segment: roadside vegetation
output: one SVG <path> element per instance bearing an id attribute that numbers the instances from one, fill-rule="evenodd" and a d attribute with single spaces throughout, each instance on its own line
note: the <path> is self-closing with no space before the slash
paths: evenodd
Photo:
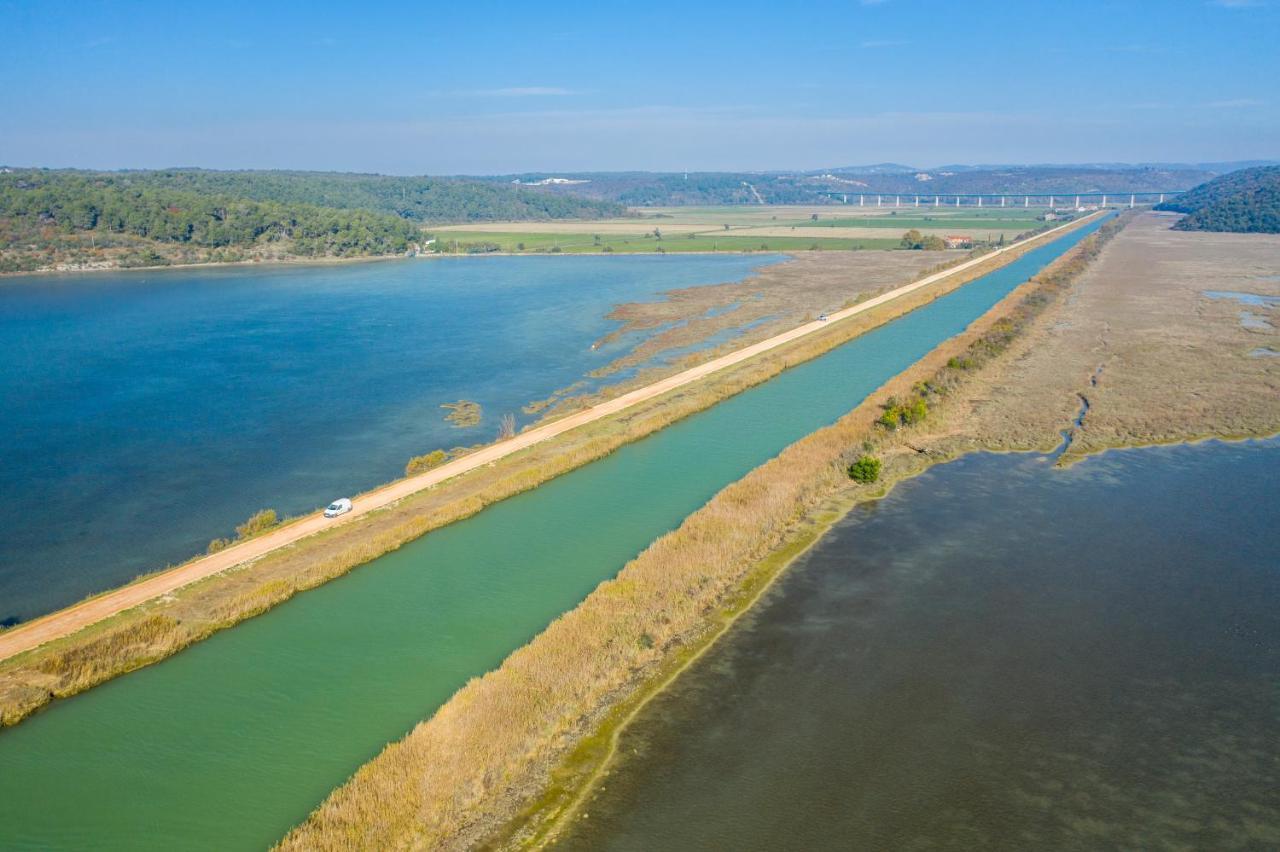
<path id="1" fill-rule="evenodd" d="M 920 386 L 955 389 L 964 376 L 948 364 L 976 363 L 998 321 L 1008 317 L 1016 330 L 1059 294 L 1092 251 L 1122 226 L 1112 222 L 998 305 L 968 331 L 944 344 L 830 427 L 806 437 L 722 491 L 673 532 L 661 538 L 494 671 L 469 683 L 431 717 L 356 773 L 280 844 L 282 849 L 388 848 L 405 846 L 458 849 L 484 845 L 529 845 L 544 840 L 560 820 L 574 818 L 586 792 L 615 752 L 617 732 L 661 685 L 668 682 L 740 614 L 787 564 L 854 503 L 879 496 L 897 479 L 923 469 L 927 454 L 893 452 L 917 424 L 891 434 L 875 424 L 885 395 L 907 396 Z"/>
<path id="2" fill-rule="evenodd" d="M 233 544 L 259 536 L 280 526 L 281 521 L 274 509 L 262 509 L 251 516 L 244 522 L 236 526 L 236 539 L 219 538 L 213 539 L 207 547 L 207 553 L 212 554 L 225 549 Z"/>
<path id="3" fill-rule="evenodd" d="M 487 506 L 610 453 L 618 447 L 768 379 L 790 366 L 818 355 L 1011 260 L 1020 252 L 1012 252 L 891 302 L 695 384 L 517 453 L 497 464 L 481 468 L 255 560 L 74 634 L 0 663 L 0 724 L 14 724 L 55 698 L 73 695 L 113 677 L 166 657 L 206 637 L 370 561 L 434 529 L 475 514 Z"/>

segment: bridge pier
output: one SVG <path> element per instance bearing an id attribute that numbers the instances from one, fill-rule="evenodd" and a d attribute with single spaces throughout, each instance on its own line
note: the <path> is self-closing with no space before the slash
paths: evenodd
<path id="1" fill-rule="evenodd" d="M 955 204 L 956 208 L 960 207 L 961 201 L 959 196 L 957 194 Z"/>
<path id="2" fill-rule="evenodd" d="M 935 208 L 940 206 L 940 197 L 936 195 L 935 194 L 935 199 L 934 206 Z"/>
<path id="3" fill-rule="evenodd" d="M 914 201 L 914 205 L 917 209 L 920 205 L 920 199 L 918 195 L 916 195 Z"/>
<path id="4" fill-rule="evenodd" d="M 1107 196 L 1105 193 L 1102 197 L 1102 205 L 1101 205 L 1104 209 L 1107 205 Z"/>
<path id="5" fill-rule="evenodd" d="M 1024 196 L 1024 208 L 1029 208 L 1029 196 Z"/>
<path id="6" fill-rule="evenodd" d="M 882 196 L 878 195 L 877 198 L 877 207 L 881 207 L 882 205 Z"/>
<path id="7" fill-rule="evenodd" d="M 1131 194 L 1129 205 L 1129 209 L 1133 209 L 1135 205 L 1135 196 Z"/>
<path id="8" fill-rule="evenodd" d="M 897 208 L 901 206 L 900 201 L 900 196 L 895 196 L 895 208 Z"/>

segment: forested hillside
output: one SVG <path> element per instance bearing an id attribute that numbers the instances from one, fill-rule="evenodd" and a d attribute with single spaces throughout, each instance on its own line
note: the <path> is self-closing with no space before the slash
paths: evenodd
<path id="1" fill-rule="evenodd" d="M 1189 230 L 1256 233 L 1280 233 L 1280 165 L 1245 169 L 1227 174 L 1201 185 L 1156 209 L 1187 213 L 1174 227 L 1179 230 Z"/>
<path id="2" fill-rule="evenodd" d="M 233 195 L 167 188 L 129 173 L 101 174 L 32 170 L 0 173 L 0 272 L 28 271 L 59 266 L 86 267 L 130 266 L 239 260 L 255 257 L 348 257 L 402 253 L 420 236 L 417 225 L 392 215 L 362 210 L 341 210 L 308 204 L 256 201 Z"/>
<path id="3" fill-rule="evenodd" d="M 285 204 L 308 204 L 343 209 L 358 209 L 387 213 L 422 223 L 447 224 L 485 221 L 523 221 L 557 219 L 595 219 L 625 214 L 621 204 L 506 184 L 435 177 L 406 177 L 343 173 L 270 171 L 214 171 L 184 169 L 129 173 L 130 178 L 147 186 L 226 195 Z"/>
<path id="4" fill-rule="evenodd" d="M 597 218 L 625 213 L 618 203 L 587 200 L 519 187 L 445 179 L 305 172 L 226 172 L 195 170 L 107 172 L 23 169 L 0 171 L 0 273 L 60 268 L 101 268 L 250 260 L 370 256 L 403 253 L 421 238 L 420 223 Z"/>
<path id="5" fill-rule="evenodd" d="M 535 173 L 487 178 L 498 186 L 516 181 L 526 184 L 545 184 L 546 191 L 611 201 L 634 207 L 747 204 L 825 204 L 856 203 L 860 194 L 942 195 L 953 194 L 1008 194 L 1168 192 L 1187 189 L 1215 176 L 1212 172 L 1193 166 L 1096 167 L 1092 166 L 945 167 L 925 170 L 894 164 L 882 164 L 874 166 L 837 168 L 805 172 L 573 173 Z"/>

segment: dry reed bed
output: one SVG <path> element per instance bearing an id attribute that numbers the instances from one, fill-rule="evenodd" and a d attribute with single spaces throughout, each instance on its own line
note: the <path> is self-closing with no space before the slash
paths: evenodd
<path id="1" fill-rule="evenodd" d="M 571 810 L 578 790 L 608 753 L 609 732 L 663 675 L 712 640 L 788 562 L 770 554 L 792 554 L 834 517 L 833 501 L 867 499 L 883 494 L 885 484 L 918 471 L 929 463 L 923 453 L 890 453 L 882 485 L 853 485 L 843 470 L 872 437 L 882 447 L 900 447 L 907 434 L 886 434 L 875 426 L 882 400 L 893 394 L 911 394 L 919 382 L 939 379 L 950 359 L 986 342 L 995 326 L 1011 317 L 1030 317 L 1041 309 L 1025 301 L 1043 292 L 1042 279 L 1060 281 L 1077 273 L 1083 264 L 1072 261 L 1105 236 L 1087 239 L 1035 281 L 1007 297 L 962 334 L 946 342 L 833 425 L 808 436 L 726 488 L 674 531 L 657 540 L 619 573 L 488 674 L 470 681 L 430 718 L 363 767 L 281 842 L 281 849 L 470 848 L 479 845 L 529 843 Z"/>
<path id="2" fill-rule="evenodd" d="M 490 504 L 522 492 L 587 463 L 774 376 L 791 365 L 816 357 L 868 330 L 908 312 L 1021 255 L 1029 245 L 843 322 L 823 331 L 614 416 L 569 433 L 415 495 L 357 521 L 314 536 L 96 624 L 69 636 L 0 663 L 0 727 L 15 724 L 55 699 L 72 696 L 122 674 L 162 660 L 215 633 L 268 610 L 296 594 L 322 584 L 445 525 L 472 516 Z"/>

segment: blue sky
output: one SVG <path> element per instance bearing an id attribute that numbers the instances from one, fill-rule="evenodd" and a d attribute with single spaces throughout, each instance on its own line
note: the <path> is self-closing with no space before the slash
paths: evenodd
<path id="1" fill-rule="evenodd" d="M 735 3 L 323 3 L 0 2 L 0 164 L 106 168 L 174 166 L 332 169 L 407 174 L 505 173 L 518 171 L 799 169 L 887 161 L 929 166 L 955 162 L 1201 161 L 1280 157 L 1280 0 L 1176 0 L 995 3 L 910 0 Z"/>

